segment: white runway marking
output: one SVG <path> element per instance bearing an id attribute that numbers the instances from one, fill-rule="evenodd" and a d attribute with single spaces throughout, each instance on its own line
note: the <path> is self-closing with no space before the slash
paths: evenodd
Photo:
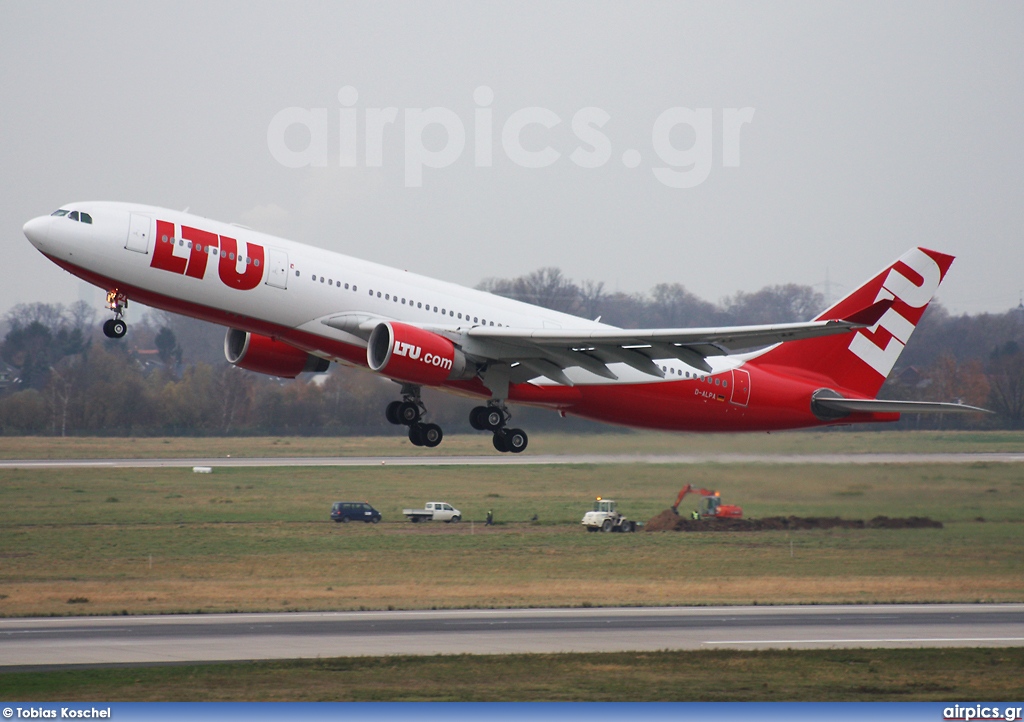
<path id="1" fill-rule="evenodd" d="M 524 455 L 345 457 L 287 457 L 151 459 L 40 459 L 0 460 L 0 468 L 176 468 L 200 466 L 219 467 L 344 467 L 399 466 L 403 467 L 448 466 L 658 464 L 662 465 L 729 464 L 827 465 L 1024 463 L 1024 453 L 873 453 L 851 454 L 694 454 L 646 455 Z"/>
<path id="2" fill-rule="evenodd" d="M 0 619 L 0 666 L 57 666 L 73 664 L 130 664 L 351 656 L 592 652 L 621 652 L 706 649 L 715 646 L 756 648 L 1018 646 L 1024 641 L 1024 604 L 950 604 L 946 605 L 841 605 L 766 607 L 697 607 L 477 610 L 180 615 L 125 617 Z"/>

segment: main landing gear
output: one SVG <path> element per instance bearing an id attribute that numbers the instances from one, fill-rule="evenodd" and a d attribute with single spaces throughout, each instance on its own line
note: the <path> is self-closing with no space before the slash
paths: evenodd
<path id="1" fill-rule="evenodd" d="M 493 432 L 493 447 L 500 452 L 520 453 L 527 447 L 528 441 L 527 435 L 522 429 L 506 427 L 511 415 L 504 403 L 500 401 L 492 401 L 486 406 L 479 406 L 472 409 L 470 413 L 470 424 L 477 430 L 489 430 Z"/>
<path id="2" fill-rule="evenodd" d="M 409 439 L 414 445 L 432 448 L 438 446 L 443 438 L 443 431 L 439 425 L 431 423 L 424 423 L 420 420 L 426 413 L 426 408 L 420 397 L 420 387 L 411 385 L 402 385 L 402 400 L 389 403 L 386 408 L 386 417 L 389 422 L 396 425 L 405 425 L 409 427 Z"/>
<path id="3" fill-rule="evenodd" d="M 109 338 L 121 339 L 127 332 L 127 325 L 123 318 L 125 309 L 127 308 L 128 302 L 128 297 L 117 289 L 114 289 L 108 292 L 106 299 L 108 309 L 113 310 L 116 316 L 112 319 L 108 319 L 102 326 L 104 334 Z"/>

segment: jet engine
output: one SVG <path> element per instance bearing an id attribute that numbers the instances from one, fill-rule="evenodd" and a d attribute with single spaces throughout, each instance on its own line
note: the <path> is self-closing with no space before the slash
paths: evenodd
<path id="1" fill-rule="evenodd" d="M 319 358 L 288 344 L 269 337 L 230 328 L 226 334 L 224 348 L 227 361 L 241 368 L 273 376 L 292 378 L 303 372 L 325 372 L 331 364 L 327 359 Z"/>
<path id="2" fill-rule="evenodd" d="M 394 379 L 416 384 L 437 385 L 447 380 L 473 378 L 476 370 L 468 366 L 465 356 L 449 339 L 432 332 L 398 322 L 381 322 L 373 330 L 368 341 L 367 360 L 370 369 Z"/>

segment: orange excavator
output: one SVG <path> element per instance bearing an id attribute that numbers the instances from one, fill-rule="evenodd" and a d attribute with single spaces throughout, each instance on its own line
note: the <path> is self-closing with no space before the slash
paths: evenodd
<path id="1" fill-rule="evenodd" d="M 701 488 L 696 488 L 688 483 L 680 492 L 672 508 L 673 512 L 678 516 L 678 508 L 684 497 L 689 493 L 696 493 L 702 496 L 699 510 L 694 513 L 703 518 L 742 518 L 742 508 L 736 505 L 722 504 L 719 492 Z"/>

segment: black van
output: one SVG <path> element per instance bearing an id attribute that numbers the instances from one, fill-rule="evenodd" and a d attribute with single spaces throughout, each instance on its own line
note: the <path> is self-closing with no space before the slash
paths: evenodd
<path id="1" fill-rule="evenodd" d="M 336 522 L 361 521 L 369 523 L 376 523 L 380 521 L 382 517 L 380 513 L 369 504 L 365 502 L 344 502 L 340 501 L 334 503 L 331 513 L 331 519 Z"/>

